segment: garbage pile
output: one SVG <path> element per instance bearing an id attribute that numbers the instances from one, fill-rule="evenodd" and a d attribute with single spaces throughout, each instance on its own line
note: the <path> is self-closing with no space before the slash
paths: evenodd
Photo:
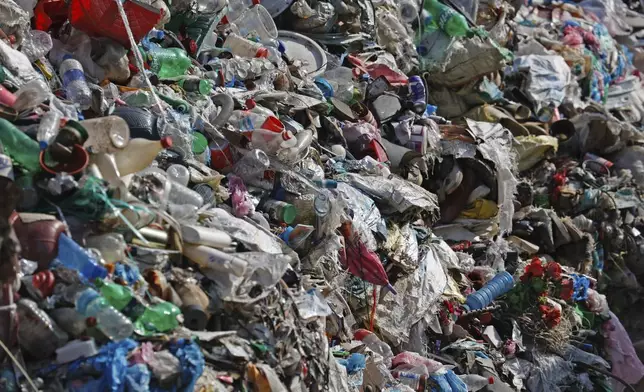
<path id="1" fill-rule="evenodd" d="M 642 31 L 644 18 L 638 2 L 465 1 L 263 0 L 6 0 L 0 3 L 0 284 L 0 391 L 523 391 L 632 391 L 644 376 L 644 366 L 638 357 L 644 337 L 640 313 L 644 264 L 644 109 Z"/>

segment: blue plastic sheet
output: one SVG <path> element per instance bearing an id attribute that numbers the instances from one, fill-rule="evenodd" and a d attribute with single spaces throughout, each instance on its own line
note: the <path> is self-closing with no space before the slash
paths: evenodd
<path id="1" fill-rule="evenodd" d="M 68 387 L 69 391 L 78 392 L 89 392 L 100 391 L 121 392 L 125 390 L 125 381 L 128 365 L 127 357 L 129 352 L 139 345 L 132 339 L 126 339 L 118 342 L 111 342 L 102 347 L 97 355 L 86 359 L 78 360 L 69 364 L 67 375 L 71 381 Z M 101 375 L 97 378 L 92 378 L 93 374 Z"/>

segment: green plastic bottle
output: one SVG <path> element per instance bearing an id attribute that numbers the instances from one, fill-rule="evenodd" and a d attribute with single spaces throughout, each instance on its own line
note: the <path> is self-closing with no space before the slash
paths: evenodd
<path id="1" fill-rule="evenodd" d="M 97 279 L 95 283 L 101 294 L 108 302 L 112 306 L 131 319 L 134 323 L 135 331 L 143 335 L 148 335 L 155 332 L 166 332 L 175 329 L 178 325 L 177 316 L 181 314 L 180 309 L 174 305 L 165 301 L 152 306 L 148 306 L 139 300 L 129 287 L 120 285 L 115 283 L 110 283 Z"/>
<path id="2" fill-rule="evenodd" d="M 461 37 L 466 35 L 469 30 L 469 26 L 465 17 L 450 7 L 441 3 L 439 0 L 426 0 L 425 3 L 424 8 L 432 17 L 432 23 L 434 23 L 447 34 L 452 37 Z"/>
<path id="3" fill-rule="evenodd" d="M 148 53 L 151 59 L 151 71 L 155 73 L 160 79 L 176 78 L 185 75 L 192 62 L 184 50 L 177 48 L 153 48 Z"/>
<path id="4" fill-rule="evenodd" d="M 0 118 L 0 142 L 4 149 L 4 153 L 11 158 L 15 166 L 16 164 L 28 172 L 35 172 L 40 171 L 40 147 L 38 142 L 30 137 L 12 124 L 12 123 L 4 119 Z"/>

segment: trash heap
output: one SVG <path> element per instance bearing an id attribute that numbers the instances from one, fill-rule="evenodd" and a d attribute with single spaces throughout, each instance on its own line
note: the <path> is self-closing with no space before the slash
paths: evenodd
<path id="1" fill-rule="evenodd" d="M 7 391 L 495 391 L 633 391 L 644 375 L 638 353 L 644 338 L 640 308 L 644 267 L 644 93 L 642 83 L 644 52 L 639 45 L 644 19 L 638 2 L 536 2 L 308 0 L 4 0 L 0 5 L 0 319 L 0 390 Z"/>

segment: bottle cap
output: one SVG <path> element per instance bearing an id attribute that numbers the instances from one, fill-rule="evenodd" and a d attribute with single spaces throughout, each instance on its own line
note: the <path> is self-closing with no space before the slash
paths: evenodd
<path id="1" fill-rule="evenodd" d="M 256 107 L 256 102 L 252 99 L 250 98 L 245 101 L 245 105 L 249 111 Z"/>
<path id="2" fill-rule="evenodd" d="M 257 51 L 255 57 L 258 58 L 267 58 L 269 54 L 268 49 L 264 47 L 257 49 Z"/>
<path id="3" fill-rule="evenodd" d="M 62 59 L 63 61 L 68 59 L 72 59 L 74 57 L 70 54 L 65 54 Z"/>
<path id="4" fill-rule="evenodd" d="M 366 337 L 372 334 L 373 333 L 365 329 L 359 329 L 355 331 L 354 334 L 353 338 L 356 340 L 360 340 L 361 341 Z"/>
<path id="5" fill-rule="evenodd" d="M 490 384 L 494 384 L 494 377 L 492 376 L 491 375 L 488 379 L 488 383 Z"/>
<path id="6" fill-rule="evenodd" d="M 161 141 L 161 144 L 164 149 L 168 149 L 172 147 L 173 145 L 173 141 L 171 137 L 170 136 L 166 136 L 166 137 L 161 138 L 160 143 Z"/>
<path id="7" fill-rule="evenodd" d="M 292 139 L 293 135 L 290 131 L 285 131 L 281 133 L 283 140 L 287 141 L 291 139 Z"/>
<path id="8" fill-rule="evenodd" d="M 40 141 L 39 144 L 41 150 L 43 150 L 47 149 L 48 145 L 48 143 L 44 141 Z"/>

